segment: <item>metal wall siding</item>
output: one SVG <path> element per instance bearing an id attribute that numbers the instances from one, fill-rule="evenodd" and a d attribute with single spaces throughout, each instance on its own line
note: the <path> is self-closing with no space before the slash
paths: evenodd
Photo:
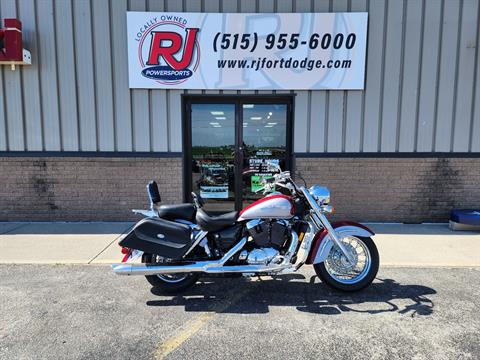
<path id="1" fill-rule="evenodd" d="M 399 133 L 398 134 L 398 152 L 410 152 L 415 148 L 416 136 L 416 124 L 418 105 L 418 90 L 420 70 L 422 36 L 419 36 L 422 32 L 423 0 L 410 0 L 406 2 L 406 18 L 404 22 L 405 34 L 404 38 L 403 67 L 402 96 L 400 106 Z"/>
<path id="2" fill-rule="evenodd" d="M 347 101 L 345 119 L 345 128 L 343 142 L 343 150 L 346 152 L 359 152 L 362 148 L 363 121 L 364 93 L 363 91 L 356 91 L 352 90 L 346 92 Z M 367 0 L 352 0 L 349 11 L 360 12 L 367 11 Z"/>
<path id="3" fill-rule="evenodd" d="M 132 134 L 132 117 L 130 96 L 131 92 L 128 87 L 127 41 L 126 34 L 126 22 L 127 0 L 110 1 L 110 26 L 112 45 L 112 72 L 114 88 L 114 119 L 116 139 L 115 137 L 115 151 L 133 151 L 132 142 L 133 144 Z"/>
<path id="4" fill-rule="evenodd" d="M 307 136 L 309 136 L 309 150 L 313 152 L 325 152 L 325 139 L 326 117 L 326 113 L 324 104 L 326 103 L 326 92 L 320 91 L 315 91 L 311 93 L 310 106 L 310 124 L 309 131 L 307 131 Z M 298 108 L 297 100 L 294 108 Z M 297 132 L 298 126 L 296 128 L 295 134 Z"/>
<path id="5" fill-rule="evenodd" d="M 469 150 L 469 142 L 471 127 L 471 122 L 472 100 L 474 85 L 474 76 L 476 48 L 477 26 L 477 16 L 479 3 L 478 0 L 464 0 L 463 5 L 461 28 L 461 33 L 459 45 L 459 62 L 458 79 L 456 107 L 454 116 L 455 120 L 453 132 L 453 151 L 460 152 L 464 152 Z"/>
<path id="6" fill-rule="evenodd" d="M 283 1 L 278 1 L 275 3 L 277 8 L 276 11 L 280 13 L 283 12 L 292 12 L 293 10 L 293 1 L 291 0 L 281 0 Z"/>
<path id="7" fill-rule="evenodd" d="M 397 148 L 397 128 L 399 105 L 401 98 L 400 86 L 401 84 L 400 70 L 402 65 L 403 38 L 404 34 L 403 17 L 405 5 L 405 1 L 394 1 L 388 3 L 387 16 L 387 25 L 385 30 L 386 42 L 384 61 L 383 100 L 381 118 L 381 145 L 380 147 L 382 152 L 395 152 Z"/>
<path id="8" fill-rule="evenodd" d="M 307 143 L 307 137 L 309 133 L 310 129 L 307 129 L 307 119 L 309 114 L 308 91 L 297 91 L 296 93 L 294 113 L 294 140 L 293 138 L 295 152 L 308 152 Z M 322 134 L 316 134 L 318 136 Z"/>
<path id="9" fill-rule="evenodd" d="M 185 0 L 85 0 L 81 1 L 23 0 L 0 0 L 0 17 L 18 16 L 23 22 L 25 47 L 31 51 L 33 65 L 13 72 L 7 67 L 0 68 L 0 151 L 131 151 L 182 152 L 181 94 L 256 94 L 295 93 L 294 151 L 299 152 L 410 152 L 430 151 L 480 152 L 479 25 L 479 4 L 477 0 L 338 0 Z M 369 28 L 365 85 L 365 91 L 253 91 L 219 90 L 201 91 L 128 89 L 126 10 L 212 12 L 293 12 L 369 11 Z"/>
<path id="10" fill-rule="evenodd" d="M 478 64 L 480 60 L 480 49 L 479 51 L 480 43 L 480 5 L 479 7 L 477 17 L 477 28 L 476 51 L 476 58 L 475 63 L 477 64 L 476 69 L 475 84 L 474 93 L 475 95 L 473 104 L 472 119 L 472 128 L 470 140 L 471 146 L 471 151 L 480 152 L 480 92 L 480 67 Z"/>
<path id="11" fill-rule="evenodd" d="M 328 152 L 342 152 L 343 144 L 343 137 L 345 121 L 345 117 L 346 91 L 340 90 L 341 91 L 330 92 L 328 100 L 328 123 L 326 143 Z M 335 12 L 339 12 L 348 11 L 348 0 L 340 0 L 338 1 L 332 2 L 331 9 Z"/>
<path id="12" fill-rule="evenodd" d="M 3 68 L 0 68 L 0 151 L 6 151 L 9 147 L 7 141 L 8 141 L 7 126 L 6 101 L 6 92 L 4 89 L 4 84 Z M 0 6 L 0 19 L 2 19 L 2 6 Z"/>
<path id="13" fill-rule="evenodd" d="M 77 128 L 76 114 L 76 105 L 63 115 L 60 112 L 59 96 L 61 92 L 63 97 L 69 96 L 68 92 L 62 94 L 63 86 L 68 84 L 69 77 L 62 77 L 62 81 L 57 81 L 60 77 L 59 69 L 60 65 L 57 61 L 57 50 L 56 45 L 61 34 L 55 26 L 55 12 L 52 0 L 35 1 L 36 18 L 43 20 L 36 23 L 36 28 L 26 22 L 22 24 L 22 31 L 31 31 L 36 33 L 37 39 L 37 48 L 35 49 L 32 44 L 26 43 L 25 47 L 31 51 L 32 57 L 32 69 L 38 73 L 40 85 L 41 111 L 38 115 L 43 125 L 43 150 L 48 151 L 54 151 L 67 150 L 68 147 L 61 148 L 61 138 L 65 143 L 68 139 L 68 136 L 61 132 L 60 119 L 68 119 L 71 117 L 75 117 L 75 129 Z M 62 60 L 63 60 L 64 53 L 68 52 L 67 44 L 62 43 L 64 47 L 61 48 Z M 75 143 L 71 146 L 73 150 L 78 150 L 77 134 L 75 130 Z M 76 96 L 74 92 L 69 99 L 76 104 Z M 73 77 L 73 82 L 68 85 L 74 87 L 75 81 Z M 25 71 L 23 68 L 18 71 Z"/>
<path id="14" fill-rule="evenodd" d="M 75 46 L 76 62 L 78 98 L 78 108 L 80 128 L 80 151 L 97 151 L 97 136 L 98 130 L 96 124 L 96 96 L 94 82 L 95 71 L 93 59 L 93 31 L 91 17 L 90 3 L 87 1 L 74 1 L 73 5 L 74 42 Z"/>
<path id="15" fill-rule="evenodd" d="M 23 96 L 28 100 L 28 106 L 24 106 L 26 148 L 31 151 L 43 151 L 42 138 L 42 128 L 41 117 L 37 114 L 41 114 L 41 105 L 38 73 L 34 68 L 25 68 L 22 74 L 22 87 L 24 90 Z M 34 0 L 27 0 L 19 4 L 19 11 L 27 22 L 32 23 L 32 26 L 35 27 L 36 19 L 35 20 Z M 36 33 L 31 31 L 23 33 L 24 40 L 32 43 L 34 48 L 37 48 L 36 37 Z"/>
<path id="16" fill-rule="evenodd" d="M 73 10 L 71 2 L 66 1 L 58 1 L 54 3 L 54 14 L 53 19 L 55 31 L 54 36 L 56 51 L 45 55 L 52 56 L 42 61 L 42 65 L 48 62 L 55 62 L 58 73 L 58 77 L 54 78 L 55 83 L 48 84 L 53 88 L 55 84 L 58 86 L 58 96 L 61 127 L 61 150 L 66 151 L 75 151 L 80 150 L 80 137 L 79 130 L 81 125 L 79 114 L 79 99 L 77 85 L 77 78 L 74 30 L 72 26 L 72 19 L 71 15 Z"/>
<path id="17" fill-rule="evenodd" d="M 240 0 L 240 12 L 247 13 L 253 13 L 257 12 L 257 1 L 255 0 Z"/>
<path id="18" fill-rule="evenodd" d="M 171 90 L 168 97 L 169 101 L 168 103 L 169 109 L 168 123 L 169 135 L 169 151 L 176 152 L 181 152 L 182 150 L 183 134 L 182 136 L 181 101 L 182 90 Z"/>
<path id="19" fill-rule="evenodd" d="M 369 7 L 368 43 L 367 52 L 366 77 L 365 85 L 366 87 L 365 93 L 364 122 L 362 150 L 365 152 L 377 152 L 379 149 L 379 134 L 380 112 L 382 91 L 382 81 L 384 50 L 385 43 L 384 36 L 384 25 L 386 17 L 386 3 L 382 0 L 369 0 Z"/>
<path id="20" fill-rule="evenodd" d="M 460 3 L 458 0 L 447 0 L 444 2 L 441 50 L 441 58 L 439 76 L 438 103 L 437 114 L 437 122 L 435 135 L 435 151 L 441 151 L 446 152 L 450 151 L 450 145 L 452 126 L 454 98 L 455 98 L 455 90 L 453 85 L 455 82 L 455 71 L 457 60 L 458 27 Z"/>
<path id="21" fill-rule="evenodd" d="M 437 78 L 438 74 L 440 42 L 441 9 L 442 2 L 438 1 L 428 1 L 425 8 L 423 32 L 423 42 L 420 85 L 417 137 L 416 151 L 421 152 L 427 152 L 432 151 L 433 143 L 433 139 L 434 123 L 436 119 L 436 90 L 438 85 Z"/>
<path id="22" fill-rule="evenodd" d="M 110 17 L 108 0 L 97 0 L 92 2 L 93 29 L 94 55 L 95 77 L 94 75 L 95 85 L 97 126 L 98 132 L 97 136 L 98 142 L 97 146 L 99 151 L 112 151 L 115 149 L 114 130 L 113 100 L 112 65 L 112 52 L 110 46 L 111 42 L 109 22 L 104 20 Z"/>

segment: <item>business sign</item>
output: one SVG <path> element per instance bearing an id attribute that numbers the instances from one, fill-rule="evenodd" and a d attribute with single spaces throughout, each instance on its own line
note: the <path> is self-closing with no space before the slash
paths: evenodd
<path id="1" fill-rule="evenodd" d="M 130 88 L 193 89 L 263 89 L 267 90 L 318 89 L 364 89 L 364 78 L 368 13 L 260 13 L 252 14 L 127 12 L 129 80 Z"/>

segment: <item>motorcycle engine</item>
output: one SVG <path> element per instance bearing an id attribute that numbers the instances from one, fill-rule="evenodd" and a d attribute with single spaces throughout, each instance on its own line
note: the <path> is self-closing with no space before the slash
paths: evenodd
<path id="1" fill-rule="evenodd" d="M 245 253 L 244 255 L 246 258 L 247 263 L 251 265 L 266 265 L 272 261 L 278 254 L 279 256 L 279 251 L 272 248 L 263 248 L 259 249 L 254 249 L 250 251 Z"/>
<path id="2" fill-rule="evenodd" d="M 281 220 L 253 220 L 246 223 L 247 230 L 253 242 L 255 249 L 248 252 L 242 252 L 242 258 L 252 265 L 263 265 L 267 264 L 280 254 L 281 249 L 283 248 L 288 239 L 289 230 L 287 221 Z"/>

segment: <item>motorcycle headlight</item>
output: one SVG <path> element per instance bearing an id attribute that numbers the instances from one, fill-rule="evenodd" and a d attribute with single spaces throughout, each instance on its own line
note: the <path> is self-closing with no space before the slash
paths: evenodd
<path id="1" fill-rule="evenodd" d="M 330 192 L 328 188 L 317 185 L 312 185 L 314 186 L 310 187 L 309 192 L 312 196 L 317 202 L 317 203 L 321 205 L 330 203 Z"/>

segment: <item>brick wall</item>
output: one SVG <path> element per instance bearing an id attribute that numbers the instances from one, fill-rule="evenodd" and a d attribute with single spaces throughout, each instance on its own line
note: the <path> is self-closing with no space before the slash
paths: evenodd
<path id="1" fill-rule="evenodd" d="M 0 157 L 0 221 L 53 220 L 80 221 L 97 220 L 134 220 L 139 218 L 131 214 L 131 208 L 146 208 L 148 204 L 145 188 L 146 183 L 153 178 L 158 182 L 163 203 L 176 203 L 182 201 L 182 158 L 107 158 L 57 157 Z M 329 187 L 332 194 L 332 203 L 337 211 L 333 219 L 348 219 L 361 221 L 416 222 L 447 222 L 450 209 L 455 208 L 480 207 L 480 158 L 431 158 L 425 159 L 391 158 L 296 158 L 296 172 L 305 177 L 309 185 L 316 183 Z"/>
<path id="2" fill-rule="evenodd" d="M 307 181 L 309 185 L 316 183 L 329 187 L 336 212 L 334 219 L 350 219 L 358 221 L 412 222 L 447 222 L 451 208 L 466 208 L 473 207 L 480 208 L 480 158 L 331 158 L 296 158 L 296 169 Z"/>
<path id="3" fill-rule="evenodd" d="M 182 201 L 182 158 L 124 158 L 40 157 L 0 157 L 0 221 L 34 221 L 63 220 L 70 221 L 134 220 L 140 218 L 131 213 L 132 208 L 143 209 L 149 207 L 145 187 L 147 182 L 152 179 L 158 182 L 163 203 L 174 203 Z"/>

